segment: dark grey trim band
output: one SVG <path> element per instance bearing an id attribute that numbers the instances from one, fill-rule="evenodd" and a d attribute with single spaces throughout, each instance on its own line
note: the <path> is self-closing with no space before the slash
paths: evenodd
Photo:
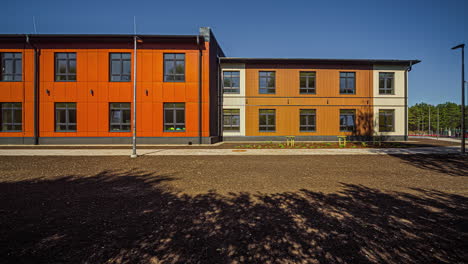
<path id="1" fill-rule="evenodd" d="M 42 137 L 38 139 L 40 144 L 58 144 L 62 145 L 85 144 L 132 144 L 132 137 Z M 194 144 L 198 143 L 199 139 L 198 137 L 137 137 L 139 144 Z M 0 144 L 34 144 L 34 137 L 0 137 Z M 217 142 L 217 137 L 202 137 L 202 144 L 212 144 Z"/>
<path id="2" fill-rule="evenodd" d="M 227 142 L 230 141 L 286 141 L 286 136 L 223 136 L 223 140 Z M 348 136 L 347 139 L 351 141 L 371 141 L 379 138 L 384 141 L 405 141 L 405 135 L 396 135 L 394 136 Z M 296 136 L 295 139 L 297 141 L 338 141 L 337 136 Z"/>

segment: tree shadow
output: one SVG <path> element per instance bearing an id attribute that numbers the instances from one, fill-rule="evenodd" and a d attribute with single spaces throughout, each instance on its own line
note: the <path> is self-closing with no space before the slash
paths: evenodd
<path id="1" fill-rule="evenodd" d="M 433 171 L 453 176 L 461 176 L 468 177 L 468 157 L 458 154 L 436 154 L 414 155 L 400 155 L 388 154 L 398 158 L 404 161 L 406 164 L 414 166 L 421 169 Z"/>
<path id="2" fill-rule="evenodd" d="M 306 190 L 273 194 L 232 193 L 228 195 L 221 195 L 214 192 L 191 196 L 167 188 L 166 183 L 176 179 L 170 175 L 160 175 L 138 171 L 128 172 L 105 171 L 92 177 L 78 177 L 70 176 L 57 179 L 0 183 L 0 239 L 2 262 L 7 263 L 460 263 L 467 260 L 466 248 L 467 234 L 467 197 L 429 190 L 415 189 L 411 193 L 386 193 L 363 186 L 344 184 L 341 193 L 327 194 Z"/>

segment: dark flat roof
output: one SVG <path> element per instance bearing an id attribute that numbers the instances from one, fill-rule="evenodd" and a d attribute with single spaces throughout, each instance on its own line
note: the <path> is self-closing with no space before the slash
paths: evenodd
<path id="1" fill-rule="evenodd" d="M 31 41 L 66 42 L 98 41 L 108 42 L 123 41 L 133 41 L 134 34 L 0 34 L 0 41 L 8 42 L 12 42 L 25 41 L 27 35 Z M 154 35 L 138 34 L 136 35 L 144 41 L 173 42 L 173 41 L 182 42 L 196 42 L 197 36 L 201 41 L 205 41 L 204 40 L 203 36 L 195 35 Z"/>
<path id="2" fill-rule="evenodd" d="M 381 59 L 335 59 L 313 58 L 243 58 L 229 57 L 221 58 L 221 62 L 232 63 L 299 63 L 297 64 L 306 63 L 334 64 L 374 64 L 397 65 L 414 65 L 422 61 L 419 60 L 403 60 Z"/>

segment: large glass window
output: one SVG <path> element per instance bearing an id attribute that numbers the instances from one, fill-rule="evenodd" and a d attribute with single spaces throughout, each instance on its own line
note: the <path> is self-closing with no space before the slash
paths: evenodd
<path id="1" fill-rule="evenodd" d="M 355 72 L 340 72 L 340 94 L 355 94 Z"/>
<path id="2" fill-rule="evenodd" d="M 300 72 L 300 94 L 315 94 L 316 92 L 316 73 L 314 72 Z"/>
<path id="3" fill-rule="evenodd" d="M 186 130 L 185 123 L 185 103 L 164 103 L 164 131 L 169 132 L 183 132 Z"/>
<path id="4" fill-rule="evenodd" d="M 394 132 L 394 110 L 390 109 L 380 109 L 379 112 L 379 131 L 382 132 Z"/>
<path id="5" fill-rule="evenodd" d="M 22 131 L 22 103 L 0 103 L 1 112 L 0 119 L 0 131 L 5 132 L 15 132 Z"/>
<path id="6" fill-rule="evenodd" d="M 238 109 L 224 109 L 223 112 L 223 127 L 224 131 L 235 132 L 239 132 L 240 130 L 240 110 Z"/>
<path id="7" fill-rule="evenodd" d="M 184 82 L 185 80 L 185 54 L 164 54 L 164 81 L 167 82 Z"/>
<path id="8" fill-rule="evenodd" d="M 259 93 L 262 94 L 275 94 L 275 72 L 273 71 L 260 71 L 259 74 Z"/>
<path id="9" fill-rule="evenodd" d="M 347 109 L 345 110 L 340 110 L 340 131 L 345 132 L 351 132 L 355 131 L 355 118 L 356 112 L 355 110 Z"/>
<path id="10" fill-rule="evenodd" d="M 380 72 L 379 75 L 379 94 L 394 94 L 394 73 L 386 72 Z"/>
<path id="11" fill-rule="evenodd" d="M 110 53 L 109 57 L 110 61 L 110 81 L 114 82 L 129 82 L 131 79 L 131 53 Z"/>
<path id="12" fill-rule="evenodd" d="M 126 132 L 130 131 L 131 125 L 131 109 L 130 111 L 131 104 L 129 103 L 110 103 L 110 131 L 113 132 Z"/>
<path id="13" fill-rule="evenodd" d="M 276 128 L 276 110 L 272 109 L 260 109 L 259 112 L 259 131 L 262 132 L 274 132 Z"/>
<path id="14" fill-rule="evenodd" d="M 55 80 L 58 81 L 76 81 L 77 77 L 76 57 L 76 53 L 65 53 L 61 52 L 59 53 L 55 53 Z"/>
<path id="15" fill-rule="evenodd" d="M 223 92 L 226 93 L 235 94 L 239 94 L 240 92 L 240 72 L 238 71 L 224 71 L 223 74 Z"/>
<path id="16" fill-rule="evenodd" d="M 300 112 L 300 131 L 303 132 L 312 132 L 316 131 L 316 110 L 314 109 L 301 109 Z"/>
<path id="17" fill-rule="evenodd" d="M 3 81 L 21 81 L 22 79 L 22 53 L 0 53 L 0 80 Z"/>
<path id="18" fill-rule="evenodd" d="M 76 107 L 76 103 L 55 103 L 55 120 L 56 126 L 55 131 L 60 132 L 75 132 L 77 129 Z"/>

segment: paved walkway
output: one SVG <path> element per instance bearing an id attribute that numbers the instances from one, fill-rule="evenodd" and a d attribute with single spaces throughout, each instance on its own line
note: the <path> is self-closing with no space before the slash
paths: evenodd
<path id="1" fill-rule="evenodd" d="M 459 147 L 423 147 L 419 148 L 411 148 L 365 149 L 142 149 L 137 151 L 138 155 L 143 156 L 168 156 L 227 155 L 396 155 L 419 154 L 452 154 L 460 152 Z M 131 150 L 127 149 L 0 149 L 0 156 L 126 156 L 131 154 Z"/>

